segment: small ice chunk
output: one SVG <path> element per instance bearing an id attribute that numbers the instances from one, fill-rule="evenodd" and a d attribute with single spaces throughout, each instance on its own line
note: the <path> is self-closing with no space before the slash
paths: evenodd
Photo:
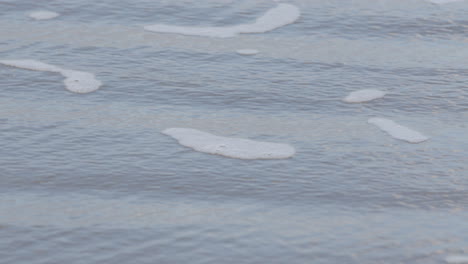
<path id="1" fill-rule="evenodd" d="M 37 20 L 45 20 L 54 18 L 58 16 L 59 16 L 59 14 L 55 12 L 49 11 L 34 11 L 29 14 L 29 18 L 30 17 Z"/>
<path id="2" fill-rule="evenodd" d="M 391 120 L 383 118 L 368 118 L 368 123 L 374 125 L 394 138 L 412 143 L 419 143 L 428 140 L 429 138 L 422 134 L 418 132 L 401 125 Z"/>
<path id="3" fill-rule="evenodd" d="M 387 93 L 379 90 L 369 89 L 365 89 L 357 91 L 351 92 L 348 96 L 343 99 L 344 102 L 353 103 L 358 103 L 365 102 L 373 100 L 384 97 Z"/>
<path id="4" fill-rule="evenodd" d="M 287 144 L 264 142 L 238 138 L 233 138 L 218 136 L 194 129 L 188 128 L 170 128 L 161 132 L 176 139 L 182 145 L 204 153 L 214 154 L 232 158 L 245 159 L 283 159 L 292 157 L 295 153 L 295 149 L 291 146 Z"/>
<path id="5" fill-rule="evenodd" d="M 60 72 L 66 78 L 64 81 L 66 88 L 70 91 L 77 93 L 87 93 L 92 92 L 98 89 L 102 84 L 100 81 L 96 80 L 94 74 L 91 73 L 72 70 L 64 70 Z"/>
<path id="6" fill-rule="evenodd" d="M 20 68 L 29 70 L 42 71 L 57 72 L 61 72 L 62 69 L 56 66 L 48 64 L 35 60 L 0 60 L 0 64 L 3 64 L 8 66 Z"/>
<path id="7" fill-rule="evenodd" d="M 259 53 L 259 51 L 255 49 L 240 49 L 235 51 L 238 52 L 236 53 L 243 55 L 254 55 Z"/>
<path id="8" fill-rule="evenodd" d="M 62 74 L 65 78 L 64 83 L 67 89 L 72 92 L 79 93 L 87 93 L 92 92 L 98 89 L 102 84 L 100 81 L 96 80 L 94 74 L 86 72 L 64 69 L 57 66 L 44 63 L 39 61 L 33 60 L 0 60 L 0 64 L 30 70 L 41 71 L 56 72 Z"/>
<path id="9" fill-rule="evenodd" d="M 468 255 L 454 255 L 450 256 L 447 256 L 445 260 L 446 260 L 447 263 L 462 264 L 468 264 Z"/>
<path id="10" fill-rule="evenodd" d="M 254 23 L 248 24 L 242 24 L 233 26 L 219 27 L 190 27 L 161 24 L 150 25 L 144 27 L 146 30 L 161 33 L 173 33 L 185 35 L 191 35 L 211 37 L 218 37 L 223 38 L 230 37 L 234 37 L 242 33 L 264 33 L 295 22 L 300 16 L 300 9 L 293 5 L 281 3 L 277 6 L 269 10 L 263 15 L 257 19 Z"/>

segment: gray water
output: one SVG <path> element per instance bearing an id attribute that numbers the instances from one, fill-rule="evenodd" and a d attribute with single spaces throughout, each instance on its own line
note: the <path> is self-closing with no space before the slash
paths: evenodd
<path id="1" fill-rule="evenodd" d="M 468 254 L 468 1 L 437 5 L 421 0 L 289 1 L 301 9 L 301 17 L 297 22 L 263 34 L 247 34 L 232 38 L 214 38 L 153 33 L 143 30 L 143 26 L 158 23 L 179 25 L 220 26 L 251 22 L 277 4 L 272 1 L 222 0 L 186 1 L 0 0 L 0 59 L 33 59 L 72 69 L 92 72 L 104 84 L 96 93 L 76 94 L 66 91 L 59 74 L 0 66 L 0 183 L 0 263 L 363 263 L 444 263 L 447 256 Z M 282 160 L 238 160 L 193 151 L 159 132 L 169 127 L 189 127 L 219 135 L 290 144 L 298 150 L 294 158 Z M 373 116 L 386 117 L 430 136 L 430 140 L 416 145 L 396 140 L 366 122 Z M 385 98 L 362 104 L 347 104 L 340 100 L 350 92 L 361 89 L 377 89 L 389 92 Z M 35 21 L 28 17 L 29 11 L 44 9 L 62 14 L 53 20 Z M 235 53 L 235 49 L 256 48 L 261 52 L 254 56 L 243 56 Z"/>

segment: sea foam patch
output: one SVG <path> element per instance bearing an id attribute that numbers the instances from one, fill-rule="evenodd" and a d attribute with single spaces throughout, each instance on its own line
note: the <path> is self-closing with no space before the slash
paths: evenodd
<path id="1" fill-rule="evenodd" d="M 247 139 L 217 136 L 209 133 L 189 128 L 170 128 L 161 132 L 176 139 L 182 145 L 204 153 L 214 154 L 232 158 L 245 159 L 283 159 L 292 157 L 295 153 L 295 149 L 291 146 L 287 144 L 276 143 L 256 141 Z"/>
<path id="2" fill-rule="evenodd" d="M 238 49 L 240 50 L 236 50 L 236 54 L 237 53 L 241 55 L 254 55 L 259 53 L 259 51 L 255 49 Z"/>
<path id="3" fill-rule="evenodd" d="M 15 67 L 30 70 L 39 71 L 43 71 L 56 72 L 60 73 L 62 69 L 56 66 L 38 61 L 36 60 L 0 60 L 0 63 L 7 66 Z"/>
<path id="4" fill-rule="evenodd" d="M 45 20 L 54 18 L 58 16 L 59 16 L 59 14 L 55 12 L 42 10 L 43 11 L 35 11 L 30 13 L 29 16 L 30 17 L 37 20 Z"/>
<path id="5" fill-rule="evenodd" d="M 445 4 L 455 2 L 460 2 L 465 0 L 428 0 L 429 2 L 437 4 Z"/>
<path id="6" fill-rule="evenodd" d="M 430 138 L 416 131 L 401 125 L 391 120 L 383 118 L 368 118 L 368 123 L 374 125 L 394 138 L 412 143 L 419 143 L 425 141 Z"/>
<path id="7" fill-rule="evenodd" d="M 379 90 L 369 89 L 365 89 L 357 91 L 351 92 L 348 96 L 343 99 L 344 102 L 353 103 L 358 103 L 370 101 L 380 98 L 384 97 L 387 93 Z"/>
<path id="8" fill-rule="evenodd" d="M 187 35 L 214 37 L 226 38 L 227 37 L 234 37 L 242 33 L 264 33 L 295 22 L 300 16 L 300 9 L 293 5 L 283 3 L 269 10 L 255 21 L 254 23 L 223 27 L 194 27 L 178 26 L 162 24 L 149 25 L 144 27 L 146 30 L 161 33 L 173 33 Z"/>
<path id="9" fill-rule="evenodd" d="M 92 92 L 98 89 L 102 84 L 100 81 L 96 80 L 94 74 L 91 73 L 72 70 L 64 70 L 60 73 L 67 78 L 63 81 L 68 90 L 77 93 L 87 93 Z"/>
<path id="10" fill-rule="evenodd" d="M 64 69 L 54 65 L 49 64 L 34 60 L 0 60 L 0 64 L 30 70 L 40 71 L 55 72 L 62 74 L 65 78 L 64 83 L 67 89 L 72 92 L 79 93 L 87 93 L 92 92 L 98 89 L 102 84 L 100 81 L 96 80 L 94 74 L 86 72 Z"/>
<path id="11" fill-rule="evenodd" d="M 445 259 L 445 260 L 447 263 L 464 264 L 464 263 L 468 264 L 468 255 L 453 255 L 451 256 L 447 256 Z"/>

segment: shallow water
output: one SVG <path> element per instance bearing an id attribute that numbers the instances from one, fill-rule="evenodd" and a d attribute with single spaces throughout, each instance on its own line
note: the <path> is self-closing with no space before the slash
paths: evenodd
<path id="1" fill-rule="evenodd" d="M 295 23 L 261 34 L 245 34 L 225 39 L 147 32 L 142 27 L 158 23 L 185 26 L 224 26 L 249 23 L 277 4 L 272 1 L 205 0 L 195 4 L 191 1 L 62 1 L 2 0 L 0 4 L 0 60 L 32 59 L 66 68 L 93 73 L 103 86 L 91 94 L 75 94 L 64 89 L 63 77 L 55 73 L 31 71 L 0 65 L 0 140 L 2 147 L 0 154 L 0 259 L 6 263 L 334 263 L 444 263 L 447 256 L 468 254 L 468 177 L 466 159 L 468 155 L 468 1 L 438 5 L 421 0 L 287 1 L 301 9 L 301 18 Z M 188 127 L 222 136 L 291 144 L 297 152 L 290 160 L 239 160 L 193 151 L 160 132 L 171 127 Z M 373 117 L 387 118 L 422 133 L 431 139 L 419 144 L 412 144 L 394 139 L 366 121 Z M 376 89 L 388 92 L 384 98 L 360 104 L 349 104 L 341 101 L 348 93 L 363 89 Z M 61 14 L 52 20 L 34 21 L 27 15 L 34 10 L 48 10 Z M 259 49 L 255 56 L 241 56 L 236 49 Z"/>

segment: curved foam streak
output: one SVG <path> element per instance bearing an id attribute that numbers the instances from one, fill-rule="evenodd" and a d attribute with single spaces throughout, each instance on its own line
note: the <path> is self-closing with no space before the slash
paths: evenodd
<path id="1" fill-rule="evenodd" d="M 391 120 L 383 118 L 368 118 L 368 123 L 374 125 L 394 138 L 412 143 L 419 143 L 428 140 L 429 138 L 421 133 L 401 125 Z"/>
<path id="2" fill-rule="evenodd" d="M 5 64 L 3 65 L 19 68 L 30 70 L 38 71 L 42 71 L 55 72 L 59 73 L 63 70 L 62 69 L 54 65 L 49 64 L 45 63 L 35 60 L 0 60 L 0 64 Z"/>
<path id="3" fill-rule="evenodd" d="M 381 98 L 385 96 L 386 94 L 387 93 L 379 90 L 369 89 L 362 89 L 364 90 L 360 90 L 352 92 L 346 97 L 342 100 L 345 102 L 350 103 L 357 103 L 366 102 Z"/>
<path id="4" fill-rule="evenodd" d="M 300 11 L 296 6 L 289 4 L 280 4 L 277 6 L 269 10 L 262 16 L 257 19 L 254 23 L 223 27 L 190 27 L 161 24 L 150 25 L 144 27 L 146 30 L 161 33 L 174 33 L 178 34 L 189 35 L 224 38 L 229 37 L 234 37 L 242 33 L 264 33 L 295 22 L 300 16 Z"/>
<path id="5" fill-rule="evenodd" d="M 86 72 L 64 69 L 57 66 L 45 63 L 35 60 L 0 60 L 0 64 L 2 64 L 13 67 L 30 70 L 41 71 L 54 72 L 62 74 L 65 78 L 64 83 L 67 89 L 72 92 L 79 93 L 87 93 L 92 92 L 98 89 L 102 84 L 100 81 L 96 80 L 94 74 Z"/>
<path id="6" fill-rule="evenodd" d="M 292 157 L 295 153 L 295 149 L 291 146 L 287 144 L 264 142 L 238 138 L 232 138 L 213 135 L 209 133 L 189 128 L 170 128 L 161 132 L 176 139 L 182 145 L 193 149 L 197 151 L 212 154 L 233 158 L 244 159 L 283 159 Z"/>
<path id="7" fill-rule="evenodd" d="M 254 55 L 259 53 L 259 51 L 255 49 L 238 49 L 240 50 L 236 50 L 236 54 L 237 53 L 241 55 Z"/>
<path id="8" fill-rule="evenodd" d="M 461 264 L 466 263 L 464 264 L 468 263 L 468 255 L 454 255 L 450 256 L 447 256 L 445 259 L 446 262 L 449 263 Z"/>
<path id="9" fill-rule="evenodd" d="M 445 4 L 449 3 L 458 2 L 465 1 L 463 0 L 428 0 L 429 2 L 437 4 Z"/>
<path id="10" fill-rule="evenodd" d="M 35 11 L 30 13 L 29 16 L 30 17 L 37 20 L 46 20 L 54 18 L 60 15 L 59 14 L 55 12 L 49 11 L 42 10 L 44 11 Z"/>

